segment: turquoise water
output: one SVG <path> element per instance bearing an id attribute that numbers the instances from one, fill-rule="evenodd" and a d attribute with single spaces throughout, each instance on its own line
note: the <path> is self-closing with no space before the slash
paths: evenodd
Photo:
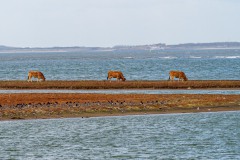
<path id="1" fill-rule="evenodd" d="M 87 118 L 63 119 L 39 120 L 5 121 L 0 121 L 0 159 L 48 159 L 97 159 L 167 159 L 240 159 L 240 129 L 239 125 L 240 119 L 240 112 L 219 112 L 215 113 L 174 114 L 162 115 L 149 115 L 133 116 L 111 117 Z"/>
<path id="2" fill-rule="evenodd" d="M 126 52 L 122 53 L 112 52 L 89 52 L 85 53 L 79 52 L 53 53 L 0 53 L 0 80 L 26 80 L 28 71 L 31 70 L 39 70 L 43 72 L 47 80 L 106 80 L 108 70 L 121 70 L 124 74 L 127 80 L 165 80 L 169 78 L 168 74 L 170 70 L 180 70 L 184 71 L 189 79 L 194 80 L 240 80 L 240 50 L 160 50 L 162 51 Z"/>

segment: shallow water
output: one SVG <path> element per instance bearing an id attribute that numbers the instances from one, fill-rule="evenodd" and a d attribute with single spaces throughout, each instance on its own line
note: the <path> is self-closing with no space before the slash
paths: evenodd
<path id="1" fill-rule="evenodd" d="M 0 121 L 0 159 L 93 159 L 240 159 L 240 129 L 239 125 L 240 117 L 240 112 L 234 112 L 199 113 L 183 114 L 151 115 L 112 117 L 86 118 L 62 119 L 38 120 L 8 121 Z"/>
<path id="2" fill-rule="evenodd" d="M 168 74 L 170 70 L 180 70 L 184 71 L 189 79 L 194 80 L 240 80 L 240 50 L 231 50 L 171 50 L 149 51 L 139 51 L 119 53 L 117 52 L 83 52 L 45 53 L 0 53 L 0 80 L 26 80 L 28 71 L 31 70 L 39 70 L 43 72 L 47 80 L 106 80 L 108 70 L 121 70 L 124 74 L 127 80 L 166 80 L 169 76 Z"/>
<path id="3" fill-rule="evenodd" d="M 236 94 L 240 94 L 240 90 L 238 89 L 226 90 L 228 89 L 220 90 L 215 90 L 213 89 L 209 90 L 205 90 L 193 89 L 195 90 L 189 89 L 190 90 L 182 89 L 166 89 L 156 90 L 134 89 L 127 89 L 129 90 L 120 89 L 116 90 L 118 89 L 100 90 L 102 89 L 96 90 L 52 90 L 42 89 L 34 90 L 30 89 L 32 90 L 0 90 L 0 94 L 22 93 L 90 93 L 109 94 L 230 94 L 228 95 Z"/>

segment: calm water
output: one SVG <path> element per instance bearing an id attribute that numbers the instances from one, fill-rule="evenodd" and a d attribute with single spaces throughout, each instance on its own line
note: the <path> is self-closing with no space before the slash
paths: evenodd
<path id="1" fill-rule="evenodd" d="M 80 52 L 62 53 L 0 53 L 0 80 L 23 80 L 27 79 L 27 74 L 29 70 L 39 70 L 43 72 L 48 80 L 106 80 L 108 70 L 121 70 L 128 80 L 164 80 L 169 78 L 168 74 L 170 70 L 181 70 L 185 72 L 189 79 L 196 80 L 219 80 L 223 79 L 232 80 L 240 80 L 240 49 L 237 50 L 187 50 L 183 51 L 173 50 L 150 51 L 138 52 L 127 52 L 123 53 L 101 52 L 96 53 L 92 52 L 84 53 Z"/>
<path id="2" fill-rule="evenodd" d="M 219 112 L 217 113 L 174 114 L 164 115 L 154 115 L 134 116 L 112 117 L 88 118 L 62 119 L 42 120 L 6 121 L 0 122 L 0 159 L 86 159 L 179 159 L 240 159 L 240 129 L 239 125 L 240 119 L 240 112 Z"/>

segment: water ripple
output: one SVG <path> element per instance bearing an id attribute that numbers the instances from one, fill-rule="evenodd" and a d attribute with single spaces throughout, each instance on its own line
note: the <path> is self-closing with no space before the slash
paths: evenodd
<path id="1" fill-rule="evenodd" d="M 239 159 L 240 141 L 240 130 L 238 126 L 240 119 L 240 112 L 227 112 L 207 113 L 156 115 L 134 116 L 89 118 L 85 119 L 80 118 L 64 119 L 36 120 L 12 121 L 4 121 L 0 122 L 0 159 Z"/>

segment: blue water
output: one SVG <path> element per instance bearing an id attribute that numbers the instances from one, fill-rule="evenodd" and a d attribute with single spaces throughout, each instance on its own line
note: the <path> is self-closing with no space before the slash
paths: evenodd
<path id="1" fill-rule="evenodd" d="M 86 118 L 64 119 L 38 120 L 8 121 L 0 121 L 0 159 L 48 159 L 70 159 L 68 160 L 79 159 L 135 159 L 205 159 L 240 159 L 240 129 L 239 125 L 240 119 L 240 111 L 234 112 L 203 113 L 183 114 L 155 115 L 132 116 L 114 117 Z"/>
<path id="2" fill-rule="evenodd" d="M 240 112 L 232 112 L 205 113 L 189 114 L 150 115 L 138 116 L 109 117 L 91 118 L 59 119 L 39 120 L 5 121 L 0 121 L 0 159 L 42 159 L 97 159 L 182 159 L 240 159 L 240 129 L 239 125 L 240 119 Z M 127 52 L 122 53 L 112 52 L 91 52 L 85 53 L 81 52 L 61 53 L 0 53 L 0 80 L 26 80 L 28 71 L 31 70 L 39 70 L 43 72 L 48 80 L 106 80 L 108 70 L 121 70 L 124 74 L 127 80 L 161 80 L 168 79 L 168 72 L 175 69 L 184 71 L 189 79 L 198 80 L 240 80 L 240 50 L 163 50 L 161 51 Z M 192 93 L 211 94 L 239 94 L 239 90 L 121 90 L 107 90 L 101 91 L 87 90 L 1 90 L 0 93 L 17 93 L 22 92 L 39 93 L 111 93 L 120 93 L 129 94 L 133 93 L 156 94 Z"/>
<path id="3" fill-rule="evenodd" d="M 170 70 L 180 70 L 184 71 L 190 80 L 240 80 L 240 52 L 239 48 L 234 50 L 170 50 L 152 51 L 126 52 L 122 53 L 114 52 L 82 52 L 44 53 L 0 53 L 0 80 L 26 80 L 28 71 L 31 70 L 39 70 L 43 72 L 47 80 L 106 80 L 108 70 L 121 70 L 125 76 L 127 80 L 164 80 L 169 78 L 168 74 Z"/>

